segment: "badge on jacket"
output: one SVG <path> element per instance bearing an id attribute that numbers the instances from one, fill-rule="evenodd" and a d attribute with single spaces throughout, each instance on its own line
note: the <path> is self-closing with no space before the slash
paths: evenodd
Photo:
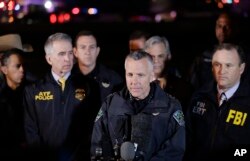
<path id="1" fill-rule="evenodd" d="M 86 93 L 84 89 L 76 89 L 75 92 L 75 98 L 81 101 L 85 98 L 86 94 Z"/>
<path id="2" fill-rule="evenodd" d="M 180 110 L 176 110 L 178 111 L 174 112 L 173 116 L 174 118 L 180 126 L 185 126 L 184 115 L 182 111 Z"/>

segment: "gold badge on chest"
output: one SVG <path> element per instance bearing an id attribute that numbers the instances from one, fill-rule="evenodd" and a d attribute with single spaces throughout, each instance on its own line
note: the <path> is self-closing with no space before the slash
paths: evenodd
<path id="1" fill-rule="evenodd" d="M 76 89 L 75 92 L 75 98 L 81 101 L 86 97 L 86 93 L 84 89 Z"/>

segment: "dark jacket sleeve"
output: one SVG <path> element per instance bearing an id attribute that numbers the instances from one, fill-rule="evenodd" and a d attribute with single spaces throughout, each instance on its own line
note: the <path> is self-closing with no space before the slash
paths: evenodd
<path id="1" fill-rule="evenodd" d="M 33 92 L 33 85 L 25 88 L 24 95 L 24 127 L 26 140 L 28 144 L 28 145 L 33 146 L 38 146 L 40 145 L 40 141 L 38 127 L 38 123 L 36 119 L 35 102 L 34 98 L 35 96 Z"/>
<path id="2" fill-rule="evenodd" d="M 107 102 L 109 101 L 104 101 L 96 117 L 93 129 L 91 143 L 91 157 L 97 157 L 100 155 L 103 157 L 113 156 L 111 151 L 109 150 L 112 149 L 112 144 L 108 130 L 108 122 L 107 124 L 108 119 L 107 110 L 108 104 Z M 99 150 L 99 153 L 101 150 L 102 154 L 97 154 Z"/>
<path id="3" fill-rule="evenodd" d="M 185 124 L 183 112 L 182 112 L 180 103 L 176 100 L 172 100 L 174 101 L 169 105 L 173 107 L 170 107 L 171 114 L 170 115 L 168 126 L 169 133 L 167 138 L 163 144 L 162 144 L 161 148 L 154 157 L 151 158 L 150 161 L 182 161 L 184 155 L 185 149 Z"/>

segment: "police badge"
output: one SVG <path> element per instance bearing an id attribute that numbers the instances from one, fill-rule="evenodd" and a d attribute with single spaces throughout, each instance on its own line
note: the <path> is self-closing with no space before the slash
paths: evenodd
<path id="1" fill-rule="evenodd" d="M 84 89 L 76 89 L 75 92 L 75 98 L 81 101 L 86 97 L 86 93 Z"/>

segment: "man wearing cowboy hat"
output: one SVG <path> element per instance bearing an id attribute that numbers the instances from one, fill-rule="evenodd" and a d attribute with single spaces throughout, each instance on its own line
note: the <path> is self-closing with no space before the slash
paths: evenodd
<path id="1" fill-rule="evenodd" d="M 4 51 L 9 49 L 16 48 L 22 50 L 24 52 L 32 52 L 33 50 L 32 46 L 29 44 L 22 44 L 21 36 L 18 34 L 8 34 L 4 35 L 1 35 L 0 38 L 0 51 Z"/>
<path id="2" fill-rule="evenodd" d="M 18 49 L 23 51 L 21 38 L 19 34 L 8 34 L 0 36 L 0 61 L 1 59 L 3 54 L 4 54 L 3 52 L 13 48 Z M 3 86 L 3 82 L 4 80 L 2 71 L 0 69 L 0 88 Z M 0 66 L 1 68 L 1 64 L 0 62 Z"/>
<path id="3" fill-rule="evenodd" d="M 5 51 L 12 49 L 17 49 L 22 51 L 22 53 L 31 52 L 33 52 L 33 49 L 31 45 L 27 44 L 22 44 L 21 36 L 20 35 L 15 33 L 10 33 L 12 34 L 1 35 L 0 38 L 0 60 Z M 36 81 L 36 78 L 33 73 L 32 75 L 30 72 L 26 72 L 25 76 L 27 80 L 32 81 L 30 82 Z M 3 83 L 3 75 L 1 69 L 0 72 L 0 90 Z M 1 68 L 1 64 L 0 62 L 0 66 Z"/>

